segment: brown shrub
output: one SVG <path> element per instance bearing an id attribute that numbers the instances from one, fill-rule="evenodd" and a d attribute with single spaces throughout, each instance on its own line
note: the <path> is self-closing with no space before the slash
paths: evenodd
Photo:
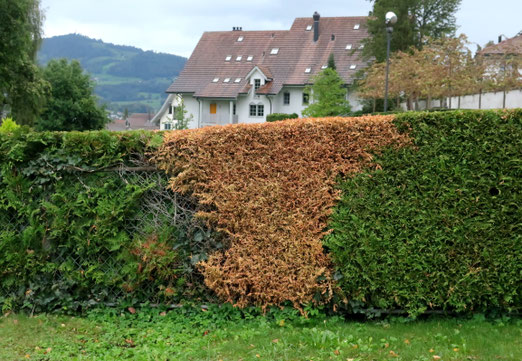
<path id="1" fill-rule="evenodd" d="M 407 135 L 399 134 L 392 122 L 394 116 L 375 116 L 373 117 L 306 119 L 291 120 L 284 122 L 229 126 L 170 132 L 165 135 L 164 143 L 156 157 L 159 166 L 172 175 L 170 186 L 176 192 L 192 192 L 203 203 L 210 205 L 216 211 L 198 214 L 231 237 L 231 245 L 228 250 L 211 255 L 207 261 L 200 264 L 206 285 L 216 292 L 222 299 L 242 307 L 250 303 L 264 307 L 290 301 L 298 308 L 307 303 L 317 301 L 317 295 L 322 295 L 323 300 L 329 298 L 332 290 L 331 265 L 323 250 L 321 239 L 325 233 L 327 219 L 339 194 L 335 187 L 335 179 L 339 174 L 350 175 L 371 164 L 372 153 L 386 146 L 401 146 L 408 142 Z"/>

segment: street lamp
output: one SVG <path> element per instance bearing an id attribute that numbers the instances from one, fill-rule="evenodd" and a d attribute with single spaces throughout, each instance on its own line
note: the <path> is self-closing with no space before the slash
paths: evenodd
<path id="1" fill-rule="evenodd" d="M 389 71 L 389 67 L 390 63 L 389 59 L 390 55 L 390 49 L 391 35 L 393 31 L 393 26 L 397 21 L 397 15 L 392 12 L 388 12 L 385 16 L 385 20 L 387 36 L 387 44 L 386 73 L 385 88 L 384 111 L 385 112 L 387 111 L 388 101 L 388 91 L 389 83 L 388 85 Z"/>

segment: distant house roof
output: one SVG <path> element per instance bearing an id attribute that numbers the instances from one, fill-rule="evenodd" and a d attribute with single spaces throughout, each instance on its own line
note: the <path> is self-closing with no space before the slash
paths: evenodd
<path id="1" fill-rule="evenodd" d="M 314 19 L 310 18 L 296 18 L 291 29 L 286 31 L 241 31 L 205 32 L 180 75 L 168 89 L 167 93 L 192 93 L 195 97 L 210 98 L 235 98 L 249 89 L 246 77 L 256 65 L 271 81 L 257 91 L 261 94 L 277 94 L 284 85 L 305 85 L 310 83 L 310 78 L 322 70 L 321 68 L 326 65 L 330 54 L 334 53 L 337 70 L 347 84 L 353 82 L 354 74 L 367 64 L 360 57 L 359 44 L 368 34 L 365 25 L 368 17 L 320 17 L 318 42 L 314 42 Z M 244 38 L 238 42 L 239 37 Z"/>
<path id="2" fill-rule="evenodd" d="M 481 50 L 480 53 L 487 56 L 490 55 L 497 55 L 508 54 L 506 55 L 522 54 L 522 31 L 520 33 L 513 37 L 505 40 L 499 43 L 488 46 Z"/>
<path id="3" fill-rule="evenodd" d="M 142 113 L 134 113 L 128 117 L 128 121 L 131 127 L 127 128 L 125 119 L 121 119 L 115 120 L 106 126 L 107 130 L 114 131 L 137 130 L 155 130 L 159 129 L 159 125 L 151 123 L 151 120 L 154 116 L 154 114 Z"/>

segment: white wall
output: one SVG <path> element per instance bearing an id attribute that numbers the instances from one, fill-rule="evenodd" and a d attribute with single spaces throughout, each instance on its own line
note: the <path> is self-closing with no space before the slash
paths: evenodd
<path id="1" fill-rule="evenodd" d="M 289 114 L 296 113 L 301 117 L 302 116 L 302 112 L 309 104 L 303 104 L 303 95 L 304 87 L 283 87 L 279 94 L 274 97 L 273 104 L 274 106 L 273 113 L 285 113 Z M 287 91 L 290 95 L 290 104 L 286 105 L 284 103 L 284 95 Z"/>

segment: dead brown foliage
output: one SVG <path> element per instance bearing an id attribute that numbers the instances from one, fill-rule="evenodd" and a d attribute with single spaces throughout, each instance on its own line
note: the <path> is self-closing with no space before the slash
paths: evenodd
<path id="1" fill-rule="evenodd" d="M 334 188 L 336 176 L 352 174 L 371 164 L 373 152 L 385 146 L 401 146 L 408 142 L 407 135 L 399 134 L 392 122 L 394 116 L 376 116 L 372 117 L 346 118 L 302 119 L 251 125 L 237 125 L 171 132 L 165 135 L 164 143 L 156 157 L 157 165 L 172 175 L 170 186 L 176 192 L 191 192 L 203 203 L 211 206 L 215 211 L 198 214 L 214 226 L 229 235 L 232 244 L 228 250 L 211 255 L 208 261 L 200 264 L 206 285 L 216 292 L 223 300 L 241 307 L 252 304 L 264 307 L 290 301 L 297 307 L 314 301 L 314 296 L 322 295 L 323 300 L 329 298 L 332 290 L 331 267 L 328 256 L 323 252 L 321 239 L 325 233 L 327 219 L 339 194 Z"/>

